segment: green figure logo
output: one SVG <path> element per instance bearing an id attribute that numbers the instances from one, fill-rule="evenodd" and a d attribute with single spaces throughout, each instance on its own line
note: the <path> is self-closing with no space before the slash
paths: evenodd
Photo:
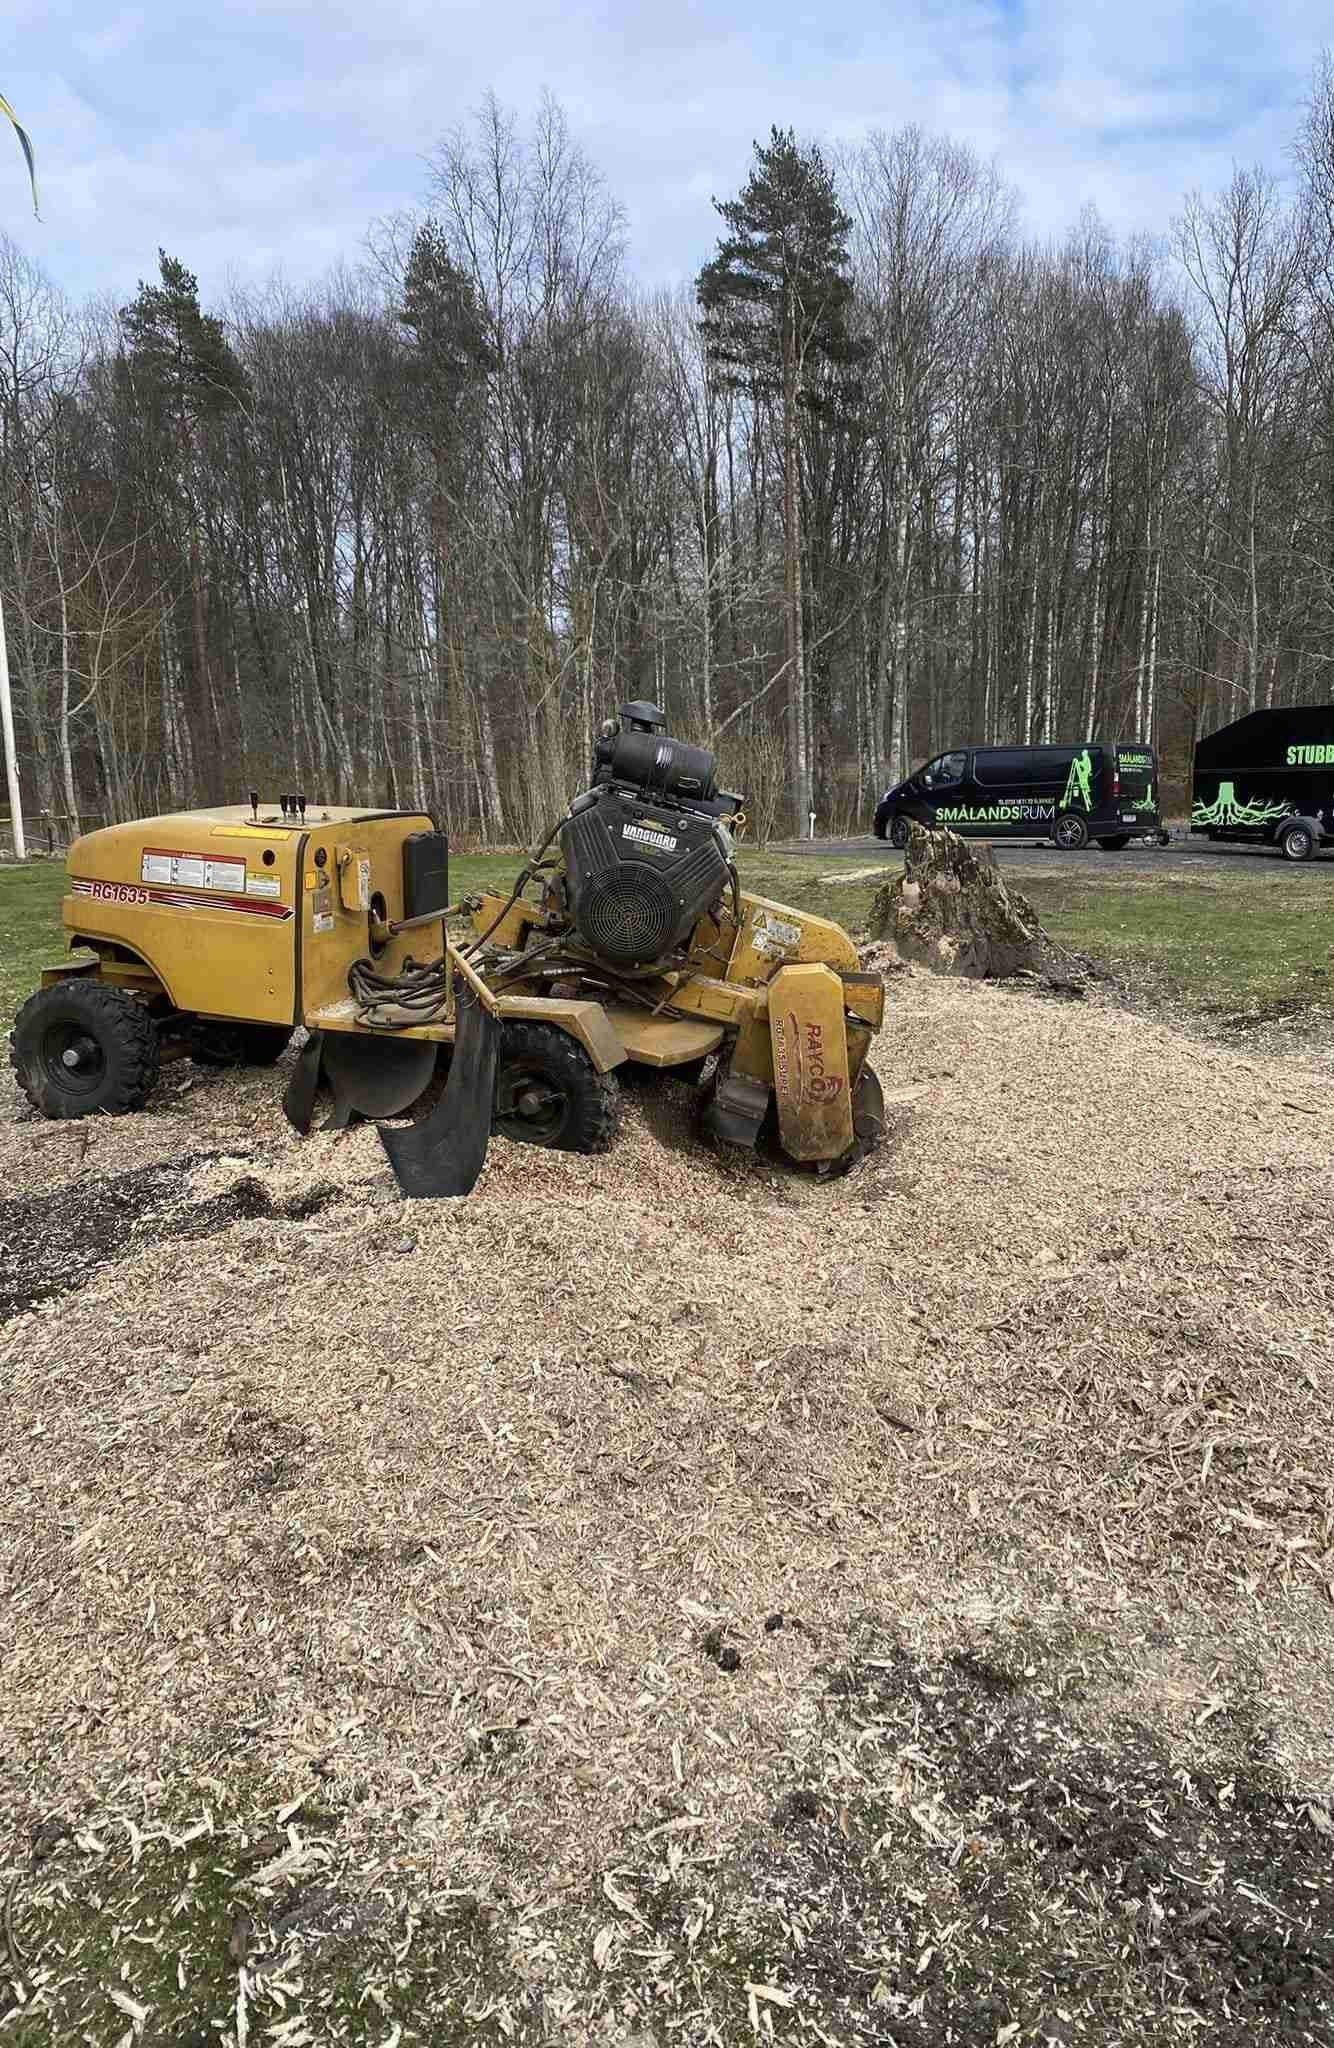
<path id="1" fill-rule="evenodd" d="M 1218 796 L 1212 804 L 1193 803 L 1191 823 L 1214 827 L 1257 826 L 1269 823 L 1287 814 L 1293 806 L 1280 801 L 1264 802 L 1258 799 L 1238 803 L 1233 780 L 1224 780 L 1219 783 Z"/>
<path id="2" fill-rule="evenodd" d="M 1062 808 L 1080 807 L 1089 813 L 1092 809 L 1092 794 L 1091 790 L 1092 774 L 1091 755 L 1087 749 L 1076 754 L 1072 761 L 1062 801 Z"/>

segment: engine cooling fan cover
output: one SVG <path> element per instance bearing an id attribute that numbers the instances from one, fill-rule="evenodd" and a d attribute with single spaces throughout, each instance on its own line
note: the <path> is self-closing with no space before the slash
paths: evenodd
<path id="1" fill-rule="evenodd" d="M 670 888 L 660 876 L 640 863 L 633 863 L 591 881 L 579 897 L 578 921 L 583 937 L 603 958 L 625 964 L 654 961 L 670 948 L 677 919 L 677 907 Z"/>
<path id="2" fill-rule="evenodd" d="M 560 830 L 574 924 L 585 944 L 607 961 L 621 966 L 651 965 L 680 946 L 702 916 L 713 909 L 729 883 L 729 853 L 713 819 L 689 811 L 649 805 L 622 791 L 591 792 L 573 808 Z"/>

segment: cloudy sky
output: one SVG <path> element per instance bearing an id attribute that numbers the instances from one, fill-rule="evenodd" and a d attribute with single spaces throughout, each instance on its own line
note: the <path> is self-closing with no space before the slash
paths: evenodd
<path id="1" fill-rule="evenodd" d="M 198 272 L 206 299 L 233 279 L 259 282 L 276 269 L 300 281 L 359 253 L 371 219 L 421 202 L 432 145 L 488 92 L 526 113 L 546 86 L 628 210 L 634 268 L 651 282 L 692 274 L 713 246 L 712 192 L 728 197 L 744 178 L 752 139 L 775 122 L 833 142 L 913 120 L 973 145 L 1021 189 L 1029 232 L 1060 233 L 1091 202 L 1115 230 L 1163 232 L 1186 189 L 1221 184 L 1235 158 L 1282 172 L 1321 42 L 1332 38 L 1328 0 L 1196 0 L 921 0 L 535 0 L 154 0 L 96 8 L 87 0 L 0 0 L 0 87 L 30 131 L 37 151 L 43 222 L 33 222 L 18 144 L 0 134 L 0 224 L 69 291 L 126 294 L 155 269 L 159 243 Z"/>

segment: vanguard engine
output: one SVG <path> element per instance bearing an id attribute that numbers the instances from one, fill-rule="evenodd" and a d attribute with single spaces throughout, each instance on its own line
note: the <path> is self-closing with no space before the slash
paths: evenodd
<path id="1" fill-rule="evenodd" d="M 40 1114 L 59 1118 L 128 1113 L 144 1107 L 163 1060 L 184 1055 L 206 1065 L 274 1062 L 299 1026 L 306 1038 L 290 1070 L 283 1106 L 298 1131 L 308 1131 L 321 1093 L 332 1099 L 326 1128 L 374 1120 L 402 1189 L 412 1196 L 465 1195 L 482 1169 L 490 1133 L 573 1152 L 603 1151 L 616 1135 L 619 1066 L 672 1071 L 692 1084 L 713 1138 L 749 1148 L 768 1133 L 788 1159 L 840 1171 L 879 1140 L 884 1102 L 867 1052 L 884 1019 L 884 987 L 837 924 L 741 890 L 732 840 L 742 798 L 717 786 L 714 755 L 669 736 L 657 707 L 634 701 L 600 729 L 589 784 L 523 867 L 511 891 L 450 901 L 446 839 L 424 814 L 306 804 L 304 796 L 171 814 L 93 831 L 70 847 L 63 919 L 73 957 L 47 971 L 16 1019 L 10 1047 L 18 1084 Z"/>
<path id="2" fill-rule="evenodd" d="M 714 755 L 665 735 L 663 714 L 653 705 L 637 702 L 622 706 L 618 722 L 605 725 L 595 750 L 593 787 L 574 801 L 557 834 L 564 863 L 570 917 L 582 941 L 598 956 L 621 967 L 652 967 L 676 951 L 736 879 L 732 843 L 724 818 L 734 815 L 742 799 L 716 789 Z"/>

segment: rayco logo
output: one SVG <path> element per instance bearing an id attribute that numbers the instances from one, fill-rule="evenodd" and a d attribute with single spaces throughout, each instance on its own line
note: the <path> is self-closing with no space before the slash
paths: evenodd
<path id="1" fill-rule="evenodd" d="M 805 1061 L 807 1099 L 814 1101 L 831 1101 L 837 1099 L 843 1087 L 843 1077 L 826 1073 L 822 1025 L 808 1021 L 806 1028 Z"/>

